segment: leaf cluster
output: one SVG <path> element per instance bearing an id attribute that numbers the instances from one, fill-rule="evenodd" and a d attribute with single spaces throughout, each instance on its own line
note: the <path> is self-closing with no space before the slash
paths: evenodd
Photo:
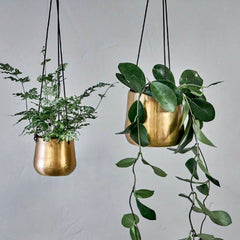
<path id="1" fill-rule="evenodd" d="M 104 83 L 101 82 L 87 89 L 80 95 L 76 95 L 68 97 L 61 97 L 61 86 L 63 79 L 63 73 L 67 65 L 67 64 L 60 65 L 55 72 L 46 74 L 37 78 L 37 80 L 43 88 L 39 91 L 35 88 L 26 89 L 25 85 L 30 82 L 29 76 L 23 77 L 21 71 L 7 64 L 0 63 L 0 72 L 6 76 L 3 78 L 15 82 L 20 83 L 21 87 L 21 92 L 13 93 L 13 95 L 19 98 L 25 103 L 25 110 L 16 113 L 13 115 L 19 117 L 17 123 L 24 121 L 26 124 L 23 130 L 22 134 L 35 134 L 41 137 L 46 141 L 55 138 L 59 141 L 65 140 L 68 141 L 76 139 L 82 127 L 89 125 L 89 120 L 97 117 L 96 107 L 91 107 L 93 106 L 83 104 L 83 101 L 93 93 L 101 88 L 107 87 L 109 88 L 113 86 L 112 84 Z M 106 92 L 103 94 L 99 94 L 100 99 L 99 102 L 100 103 Z M 45 61 L 49 62 L 50 58 Z"/>

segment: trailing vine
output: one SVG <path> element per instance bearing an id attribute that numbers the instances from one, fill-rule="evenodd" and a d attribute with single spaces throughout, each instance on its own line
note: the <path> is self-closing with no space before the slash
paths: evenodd
<path id="1" fill-rule="evenodd" d="M 223 240 L 220 238 L 216 238 L 212 235 L 203 232 L 204 223 L 208 217 L 216 224 L 223 226 L 228 226 L 232 222 L 229 214 L 224 211 L 212 211 L 207 208 L 206 203 L 210 191 L 211 183 L 220 187 L 219 181 L 212 176 L 209 171 L 206 160 L 200 147 L 200 142 L 209 146 L 215 146 L 205 135 L 202 131 L 203 123 L 211 121 L 215 118 L 215 110 L 212 104 L 208 102 L 203 92 L 204 89 L 217 84 L 221 82 L 216 82 L 207 86 L 203 86 L 203 81 L 199 74 L 193 70 L 186 70 L 181 74 L 178 87 L 176 86 L 174 77 L 170 69 L 164 65 L 158 64 L 154 66 L 152 72 L 155 80 L 147 83 L 145 76 L 141 69 L 137 65 L 130 63 L 120 63 L 118 67 L 120 73 L 115 74 L 118 80 L 129 88 L 138 95 L 137 101 L 133 102 L 128 111 L 128 118 L 130 123 L 125 130 L 118 134 L 129 134 L 131 138 L 139 147 L 137 156 L 134 158 L 126 158 L 119 161 L 116 165 L 121 168 L 132 167 L 133 179 L 133 184 L 129 199 L 130 213 L 124 215 L 122 219 L 122 225 L 130 230 L 131 240 L 141 240 L 141 235 L 138 226 L 140 220 L 133 207 L 133 197 L 135 198 L 137 206 L 142 216 L 150 220 L 155 220 L 156 216 L 155 211 L 146 206 L 141 203 L 140 199 L 151 197 L 155 192 L 152 190 L 144 189 L 136 190 L 137 180 L 135 166 L 140 159 L 143 164 L 152 167 L 154 173 L 161 177 L 166 177 L 167 174 L 159 168 L 152 165 L 145 160 L 141 148 L 149 145 L 149 137 L 146 129 L 144 123 L 147 117 L 146 112 L 140 99 L 143 94 L 153 97 L 161 106 L 167 112 L 174 113 L 177 106 L 182 106 L 182 119 L 179 128 L 180 130 L 187 120 L 187 122 L 177 148 L 168 148 L 176 153 L 184 154 L 191 151 L 193 153 L 193 157 L 187 160 L 185 164 L 190 173 L 190 178 L 185 179 L 177 176 L 179 180 L 190 183 L 190 194 L 179 193 L 179 196 L 188 199 L 191 204 L 188 216 L 189 220 L 190 230 L 188 236 L 180 240 Z M 199 213 L 203 214 L 203 219 L 199 226 L 199 230 L 195 227 L 193 219 L 193 213 Z M 203 181 L 199 181 L 198 169 L 200 169 L 205 177 Z M 205 196 L 200 201 L 199 193 Z M 193 145 L 189 146 L 193 141 Z"/>

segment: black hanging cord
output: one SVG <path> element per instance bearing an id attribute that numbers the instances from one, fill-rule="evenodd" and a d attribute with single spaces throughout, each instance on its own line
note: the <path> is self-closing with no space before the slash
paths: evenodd
<path id="1" fill-rule="evenodd" d="M 61 38 L 60 19 L 60 13 L 59 0 L 56 0 L 57 14 L 57 42 L 58 62 L 58 67 L 61 67 L 62 79 L 63 86 L 63 90 L 64 98 L 66 98 L 65 78 L 64 75 L 63 59 L 62 44 Z M 38 107 L 38 114 L 40 111 L 42 98 L 43 90 L 43 80 L 45 75 L 46 69 L 46 61 L 47 53 L 48 41 L 50 22 L 51 19 L 52 3 L 54 1 L 50 0 L 49 10 L 48 17 L 46 35 L 44 49 L 44 58 L 43 62 L 42 75 L 41 73 L 42 78 L 40 90 L 40 97 Z M 61 86 L 60 80 L 60 76 L 58 76 L 58 97 L 60 97 L 60 84 Z M 38 136 L 37 133 L 37 127 L 34 136 L 34 140 L 36 141 Z M 65 108 L 66 114 L 66 118 L 68 123 L 67 108 Z"/>
<path id="2" fill-rule="evenodd" d="M 43 51 L 44 56 L 42 72 L 41 77 L 41 82 L 40 93 L 40 97 L 38 107 L 38 114 L 40 111 L 41 103 L 42 99 L 43 87 L 43 79 L 45 74 L 46 64 L 46 60 L 48 44 L 49 29 L 51 17 L 52 5 L 52 0 L 50 0 L 49 9 L 47 25 L 45 41 L 44 50 L 43 48 L 44 53 Z M 37 141 L 37 128 L 36 128 L 34 136 L 34 140 Z"/>
<path id="3" fill-rule="evenodd" d="M 137 66 L 139 63 L 139 61 L 141 50 L 143 38 L 145 27 L 146 20 L 149 3 L 149 0 L 147 0 L 145 10 L 143 22 L 141 34 L 139 46 L 138 51 L 136 63 Z"/>
<path id="4" fill-rule="evenodd" d="M 168 61 L 168 68 L 171 69 L 170 53 L 170 49 L 169 30 L 168 17 L 168 13 L 167 0 L 162 0 L 163 18 L 163 40 L 164 58 L 164 65 L 167 66 L 167 59 Z M 167 53 L 166 52 L 167 50 Z M 167 58 L 166 56 L 167 55 Z"/>
<path id="5" fill-rule="evenodd" d="M 65 99 L 66 97 L 66 89 L 65 84 L 64 67 L 62 45 L 61 34 L 60 17 L 60 13 L 59 0 L 56 0 L 57 12 L 57 23 L 58 29 L 57 33 L 58 49 L 58 67 L 61 67 L 62 77 L 63 93 Z M 65 108 L 67 124 L 68 126 L 68 121 L 67 106 L 65 106 Z M 58 79 L 59 82 L 58 87 L 58 91 L 59 95 L 58 98 L 60 95 L 60 79 Z"/>
<path id="6" fill-rule="evenodd" d="M 171 69 L 170 52 L 169 28 L 168 19 L 168 13 L 167 0 L 162 0 L 162 6 L 163 24 L 163 50 L 164 64 L 166 67 L 168 63 L 168 68 Z M 139 64 L 139 60 L 141 52 L 143 38 L 145 27 L 148 9 L 149 4 L 149 0 L 147 0 L 145 9 L 143 22 L 140 40 L 137 57 L 136 64 L 137 65 Z"/>

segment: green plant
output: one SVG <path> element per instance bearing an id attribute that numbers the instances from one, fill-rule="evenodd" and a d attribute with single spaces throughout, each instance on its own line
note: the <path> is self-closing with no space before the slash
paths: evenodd
<path id="1" fill-rule="evenodd" d="M 96 119 L 96 110 L 107 92 L 107 91 L 115 85 L 101 82 L 85 90 L 84 93 L 78 96 L 60 97 L 60 84 L 63 80 L 63 73 L 67 65 L 67 64 L 60 65 L 55 72 L 46 74 L 37 78 L 38 82 L 42 83 L 42 88 L 39 92 L 36 88 L 31 88 L 27 91 L 25 85 L 30 82 L 29 76 L 23 77 L 21 71 L 11 66 L 7 62 L 6 64 L 0 63 L 0 72 L 6 76 L 4 78 L 20 84 L 22 88 L 22 91 L 17 93 L 13 93 L 13 95 L 18 97 L 25 102 L 25 110 L 14 114 L 13 115 L 21 118 L 16 122 L 28 121 L 22 133 L 23 134 L 33 134 L 42 137 L 46 142 L 55 137 L 59 141 L 66 140 L 64 141 L 76 140 L 79 133 L 82 127 L 89 125 L 88 119 Z M 90 96 L 93 92 L 103 87 L 107 87 L 106 91 L 102 94 L 98 94 L 100 98 L 99 102 L 96 107 L 83 104 L 83 100 Z M 50 62 L 50 59 L 45 60 Z"/>
<path id="2" fill-rule="evenodd" d="M 182 105 L 182 118 L 181 127 L 186 122 L 184 133 L 177 148 L 168 148 L 176 153 L 184 154 L 191 151 L 193 153 L 193 157 L 187 160 L 185 164 L 190 173 L 190 178 L 184 178 L 176 177 L 180 180 L 190 184 L 190 193 L 186 194 L 180 193 L 179 196 L 187 199 L 191 204 L 189 215 L 190 230 L 188 236 L 182 240 L 221 240 L 221 238 L 216 238 L 210 234 L 203 233 L 203 224 L 208 216 L 214 223 L 223 226 L 231 225 L 231 218 L 227 212 L 223 211 L 211 211 L 206 206 L 206 201 L 210 193 L 210 185 L 213 184 L 220 187 L 219 181 L 212 176 L 208 168 L 206 160 L 200 147 L 200 142 L 209 146 L 214 147 L 214 145 L 205 135 L 202 131 L 203 123 L 211 121 L 215 118 L 215 111 L 213 105 L 208 102 L 204 94 L 204 90 L 209 87 L 221 82 L 216 82 L 206 86 L 203 85 L 203 80 L 197 72 L 193 70 L 186 70 L 181 74 L 179 82 L 180 86 L 176 86 L 174 77 L 172 73 L 166 66 L 159 64 L 154 66 L 152 72 L 155 80 L 147 82 L 144 73 L 137 65 L 130 63 L 120 63 L 118 67 L 120 73 L 115 74 L 118 80 L 133 91 L 139 93 L 138 100 L 132 104 L 128 113 L 128 117 L 131 123 L 124 131 L 119 134 L 125 134 L 129 133 L 131 137 L 138 145 L 139 150 L 136 157 L 126 158 L 118 162 L 116 165 L 121 168 L 132 167 L 134 182 L 129 199 L 129 203 L 131 212 L 123 216 L 122 221 L 123 226 L 130 229 L 131 240 L 141 240 L 140 232 L 138 227 L 139 217 L 136 215 L 132 205 L 133 195 L 141 215 L 145 218 L 152 220 L 156 220 L 156 215 L 154 211 L 141 203 L 140 199 L 152 197 L 154 190 L 143 189 L 137 190 L 136 186 L 137 180 L 135 169 L 138 160 L 141 160 L 143 164 L 150 166 L 157 175 L 165 178 L 167 174 L 159 168 L 152 165 L 145 160 L 141 148 L 149 145 L 149 139 L 147 131 L 143 124 L 146 118 L 144 109 L 140 100 L 141 94 L 146 94 L 153 97 L 167 111 L 174 112 L 177 105 Z M 203 214 L 203 219 L 198 232 L 193 224 L 192 217 L 193 212 L 199 213 Z M 202 173 L 201 178 L 206 177 L 201 182 L 198 173 L 200 169 Z M 204 196 L 202 201 L 199 193 Z"/>

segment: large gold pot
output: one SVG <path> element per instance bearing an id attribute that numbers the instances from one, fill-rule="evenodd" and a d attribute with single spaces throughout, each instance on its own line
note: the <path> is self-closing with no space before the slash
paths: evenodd
<path id="1" fill-rule="evenodd" d="M 180 127 L 182 116 L 182 105 L 177 106 L 173 113 L 167 111 L 163 109 L 159 103 L 152 97 L 142 93 L 140 100 L 142 103 L 145 110 L 146 116 L 146 120 L 143 125 L 144 125 L 147 131 L 150 142 L 149 147 L 160 147 L 173 146 L 178 144 L 182 136 L 183 132 L 183 127 Z M 130 125 L 130 122 L 128 118 L 128 111 L 131 106 L 138 98 L 139 94 L 132 91 L 128 92 L 127 114 L 125 126 L 126 127 Z M 131 138 L 129 134 L 126 134 L 126 137 L 129 143 L 136 145 L 136 144 Z"/>
<path id="2" fill-rule="evenodd" d="M 42 138 L 38 137 L 36 141 L 35 153 L 34 158 L 34 167 L 37 172 L 42 175 L 49 176 L 63 176 L 68 175 L 73 172 L 76 166 L 76 161 L 74 145 L 74 140 L 69 142 L 63 141 L 57 142 L 57 139 L 52 139 L 48 142 L 44 141 Z"/>

